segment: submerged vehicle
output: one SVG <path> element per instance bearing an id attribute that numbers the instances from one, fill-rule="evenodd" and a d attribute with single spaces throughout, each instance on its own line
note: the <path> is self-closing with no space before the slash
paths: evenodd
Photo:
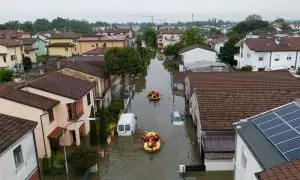
<path id="1" fill-rule="evenodd" d="M 117 130 L 118 136 L 132 136 L 134 134 L 136 127 L 136 119 L 137 119 L 133 113 L 122 113 L 120 117 L 117 126 Z"/>
<path id="2" fill-rule="evenodd" d="M 171 119 L 174 125 L 183 125 L 184 123 L 182 118 L 179 112 L 178 111 L 174 111 L 171 116 Z"/>

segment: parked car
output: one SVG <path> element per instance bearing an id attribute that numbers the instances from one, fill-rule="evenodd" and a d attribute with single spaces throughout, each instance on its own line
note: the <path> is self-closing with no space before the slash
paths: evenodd
<path id="1" fill-rule="evenodd" d="M 183 123 L 184 125 L 183 120 L 179 112 L 178 111 L 174 111 L 171 116 L 171 119 L 174 125 L 183 125 Z"/>
<path id="2" fill-rule="evenodd" d="M 136 119 L 137 119 L 133 113 L 122 113 L 120 117 L 118 123 L 117 130 L 118 136 L 131 136 L 135 133 L 136 127 Z"/>

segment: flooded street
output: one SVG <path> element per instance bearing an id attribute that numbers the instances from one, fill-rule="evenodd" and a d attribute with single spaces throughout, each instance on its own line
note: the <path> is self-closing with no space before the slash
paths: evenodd
<path id="1" fill-rule="evenodd" d="M 99 168 L 100 172 L 96 175 L 90 178 L 93 179 L 109 180 L 170 180 L 185 179 L 189 180 L 202 179 L 211 180 L 222 179 L 226 180 L 232 179 L 232 172 L 212 173 L 202 173 L 192 174 L 184 178 L 179 176 L 178 169 L 180 164 L 190 165 L 195 164 L 201 164 L 200 160 L 196 134 L 195 129 L 188 119 L 183 126 L 175 126 L 171 123 L 170 118 L 172 111 L 176 110 L 183 114 L 185 106 L 184 97 L 178 96 L 173 97 L 172 93 L 170 73 L 165 70 L 161 61 L 156 59 L 151 62 L 146 77 L 141 77 L 138 81 L 136 88 L 136 93 L 132 101 L 131 110 L 137 117 L 138 128 L 147 131 L 157 131 L 165 143 L 159 153 L 154 154 L 150 154 L 146 152 L 136 143 L 143 133 L 142 131 L 137 131 L 133 137 L 114 137 L 112 144 L 108 145 L 105 157 L 101 160 Z M 149 102 L 146 97 L 148 92 L 152 90 L 159 91 L 162 95 L 161 99 L 158 103 Z"/>

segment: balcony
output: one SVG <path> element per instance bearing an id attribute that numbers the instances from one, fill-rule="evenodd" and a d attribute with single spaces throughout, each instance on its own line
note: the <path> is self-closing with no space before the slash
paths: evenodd
<path id="1" fill-rule="evenodd" d="M 75 121 L 81 118 L 81 117 L 84 113 L 83 108 L 83 101 L 82 99 L 76 102 L 67 104 L 68 109 L 69 121 Z"/>

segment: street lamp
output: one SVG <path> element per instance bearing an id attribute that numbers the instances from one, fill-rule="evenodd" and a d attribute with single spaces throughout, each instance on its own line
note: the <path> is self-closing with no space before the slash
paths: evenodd
<path id="1" fill-rule="evenodd" d="M 64 149 L 64 156 L 65 162 L 66 174 L 68 180 L 68 170 L 67 157 L 65 145 L 65 132 L 67 127 L 72 124 L 83 121 L 93 121 L 97 119 L 95 118 L 87 118 L 83 120 L 78 120 L 69 124 L 66 126 L 65 127 L 63 130 L 63 135 Z"/>

